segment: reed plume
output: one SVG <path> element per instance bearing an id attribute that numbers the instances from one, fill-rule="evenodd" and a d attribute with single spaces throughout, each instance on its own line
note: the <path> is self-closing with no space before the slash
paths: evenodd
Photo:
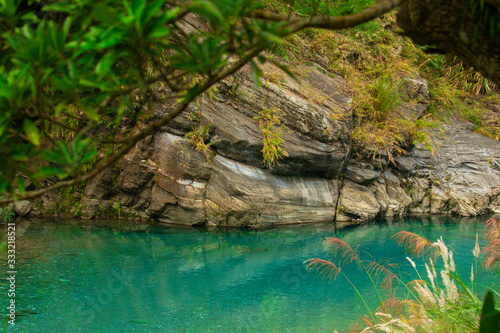
<path id="1" fill-rule="evenodd" d="M 329 278 L 329 282 L 336 279 L 341 272 L 341 268 L 336 265 L 332 262 L 328 260 L 319 259 L 314 257 L 313 259 L 309 259 L 305 261 L 307 269 L 314 270 L 325 277 Z"/>
<path id="2" fill-rule="evenodd" d="M 360 259 L 358 251 L 358 247 L 353 249 L 348 243 L 338 238 L 334 237 L 328 237 L 324 242 L 326 248 L 330 250 L 335 262 L 336 260 L 339 264 L 339 266 L 343 266 L 350 263 L 355 262 L 360 264 Z"/>
<path id="3" fill-rule="evenodd" d="M 486 239 L 488 243 L 486 247 L 483 249 L 483 253 L 487 256 L 483 263 L 483 267 L 489 269 L 494 268 L 500 260 L 500 223 L 495 218 L 491 218 L 485 222 L 486 228 Z"/>
<path id="4" fill-rule="evenodd" d="M 398 246 L 404 246 L 405 250 L 410 252 L 413 256 L 420 256 L 425 255 L 427 251 L 432 251 L 433 247 L 431 242 L 426 238 L 414 233 L 407 231 L 402 231 L 397 233 L 391 237 L 398 240 Z"/>
<path id="5" fill-rule="evenodd" d="M 398 266 L 386 260 L 382 260 L 378 261 L 372 260 L 374 261 L 369 261 L 366 266 L 367 272 L 370 276 L 371 275 L 377 279 L 381 276 L 383 279 L 382 284 L 392 295 L 393 289 L 393 281 L 395 280 L 399 281 L 399 277 L 393 272 Z"/>

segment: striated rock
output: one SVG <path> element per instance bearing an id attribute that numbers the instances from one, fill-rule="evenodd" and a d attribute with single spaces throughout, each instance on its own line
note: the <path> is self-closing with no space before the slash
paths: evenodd
<path id="1" fill-rule="evenodd" d="M 153 178 L 157 170 L 157 167 L 153 161 L 149 159 L 141 159 L 137 158 L 137 155 L 131 155 L 129 154 L 123 158 L 122 165 L 122 172 L 118 183 L 118 187 L 123 191 L 129 193 L 136 193 L 140 192 L 141 188 Z"/>
<path id="2" fill-rule="evenodd" d="M 152 142 L 155 149 L 154 159 L 158 161 L 158 171 L 157 180 L 151 191 L 151 202 L 145 213 L 163 223 L 171 223 L 189 225 L 197 225 L 201 224 L 235 226 L 262 226 L 280 224 L 333 221 L 338 194 L 339 181 L 326 179 L 316 176 L 285 176 L 275 175 L 266 170 L 234 161 L 220 155 L 215 156 L 208 164 L 204 155 L 192 149 L 186 139 L 167 133 L 159 133 Z"/>
<path id="3" fill-rule="evenodd" d="M 349 180 L 345 180 L 341 192 L 339 202 L 337 218 L 338 221 L 347 221 L 355 219 L 368 220 L 375 218 L 379 212 L 380 208 L 380 204 L 374 194 L 375 186 L 363 186 L 355 183 Z"/>
<path id="4" fill-rule="evenodd" d="M 315 177 L 300 176 L 292 177 L 274 175 L 265 170 L 242 164 L 217 155 L 213 160 L 212 173 L 207 186 L 206 206 L 208 223 L 212 225 L 246 226 L 253 225 L 269 225 L 314 222 L 333 222 L 338 194 L 338 181 Z"/>
<path id="5" fill-rule="evenodd" d="M 30 213 L 30 212 L 32 208 L 32 204 L 30 201 L 26 200 L 21 200 L 16 202 L 15 202 L 13 206 L 14 206 L 14 210 L 18 216 L 25 216 Z"/>
<path id="6" fill-rule="evenodd" d="M 386 209 L 381 211 L 381 215 L 386 217 L 399 216 L 403 216 L 407 211 L 412 200 L 407 194 L 402 185 L 398 177 L 388 171 L 384 172 L 385 186 L 388 198 L 387 201 Z"/>
<path id="7" fill-rule="evenodd" d="M 82 213 L 81 217 L 84 219 L 92 219 L 96 217 L 99 209 L 100 201 L 99 199 L 89 199 L 85 197 L 81 200 L 82 209 Z"/>
<path id="8" fill-rule="evenodd" d="M 495 213 L 500 213 L 500 196 L 497 196 L 489 205 L 489 210 L 490 210 Z"/>
<path id="9" fill-rule="evenodd" d="M 365 165 L 359 164 L 364 167 L 359 167 L 355 165 L 349 165 L 347 169 L 346 177 L 359 184 L 364 185 L 370 185 L 381 176 L 379 171 L 374 171 L 372 166 L 364 164 Z"/>
<path id="10" fill-rule="evenodd" d="M 340 90 L 340 85 L 345 84 L 340 77 L 334 80 L 317 69 L 308 67 L 304 69 L 310 82 L 308 91 L 303 91 L 304 87 L 285 77 L 280 79 L 284 82 L 269 81 L 259 90 L 254 89 L 248 70 L 242 71 L 238 77 L 237 87 L 225 88 L 230 90 L 237 89 L 235 100 L 215 99 L 204 99 L 202 116 L 204 123 L 211 124 L 212 137 L 211 142 L 217 153 L 234 160 L 258 167 L 265 167 L 262 163 L 263 136 L 255 119 L 263 109 L 275 109 L 282 120 L 283 125 L 282 136 L 284 140 L 283 147 L 288 154 L 278 164 L 269 168 L 272 173 L 283 175 L 294 175 L 310 173 L 322 175 L 328 178 L 339 178 L 347 164 L 351 148 L 348 142 L 352 127 L 352 108 L 347 95 Z M 278 68 L 268 67 L 267 71 L 276 72 Z"/>
<path id="11" fill-rule="evenodd" d="M 430 183 L 428 179 L 422 178 L 413 178 L 408 191 L 408 192 L 412 200 L 412 205 L 408 208 L 410 213 L 420 214 L 425 213 L 430 213 L 430 202 L 429 198 L 430 194 L 429 189 L 430 191 Z"/>
<path id="12" fill-rule="evenodd" d="M 429 179 L 433 185 L 430 191 L 430 210 L 433 214 L 451 213 L 466 216 L 473 216 L 487 212 L 489 208 L 489 202 L 500 194 L 500 171 L 496 169 L 496 162 L 500 160 L 500 147 L 497 141 L 488 138 L 475 133 L 470 132 L 462 126 L 452 124 L 444 126 L 434 133 L 433 137 L 436 142 L 433 154 L 421 147 L 412 155 L 416 160 L 415 177 Z"/>
<path id="13" fill-rule="evenodd" d="M 433 214 L 437 214 L 444 213 L 448 212 L 447 207 L 448 206 L 449 196 L 438 186 L 432 186 L 430 192 L 430 212 Z"/>
<path id="14" fill-rule="evenodd" d="M 204 199 L 206 191 L 206 182 L 209 178 L 211 171 L 205 155 L 191 148 L 187 139 L 163 132 L 156 135 L 152 144 L 155 152 L 153 158 L 158 162 L 157 179 L 151 194 L 151 205 L 144 211 L 150 216 L 156 218 L 159 222 L 189 225 L 205 224 L 206 219 L 204 208 Z"/>
<path id="15" fill-rule="evenodd" d="M 378 216 L 385 217 L 402 216 L 407 212 L 412 200 L 406 193 L 398 177 L 387 170 L 376 182 L 368 186 L 363 186 L 350 181 L 345 181 L 341 193 L 339 204 L 339 212 L 337 219 L 341 218 L 341 221 L 356 220 L 367 220 L 372 219 Z"/>
<path id="16" fill-rule="evenodd" d="M 248 67 L 218 85 L 218 93 L 208 94 L 162 130 L 133 149 L 113 171 L 108 171 L 87 184 L 85 195 L 81 200 L 84 217 L 93 218 L 112 202 L 119 202 L 124 216 L 173 224 L 253 227 L 295 223 L 339 221 L 338 227 L 379 217 L 395 217 L 410 213 L 454 214 L 469 216 L 500 210 L 500 145 L 495 141 L 471 132 L 469 123 L 452 123 L 429 131 L 435 145 L 433 154 L 418 144 L 414 149 L 407 134 L 408 156 L 391 157 L 388 153 L 375 155 L 376 147 L 369 148 L 355 160 L 350 161 L 351 147 L 350 137 L 353 127 L 352 107 L 347 94 L 341 87 L 346 83 L 338 74 L 333 77 L 319 63 L 297 68 L 302 80 L 300 84 L 288 78 L 271 66 L 267 66 L 261 90 L 254 90 Z M 284 150 L 288 153 L 277 164 L 267 167 L 262 164 L 263 137 L 256 119 L 264 108 L 273 109 L 280 115 Z M 425 113 L 429 102 L 427 83 L 421 78 L 405 78 L 403 102 L 397 112 L 408 120 L 413 120 Z M 199 109 L 200 124 L 210 125 L 209 136 L 210 147 L 204 154 L 195 150 L 184 136 L 198 123 L 191 115 Z M 169 112 L 170 104 L 154 104 L 155 118 Z M 42 200 L 43 206 L 52 207 L 54 200 Z"/>
<path id="17" fill-rule="evenodd" d="M 85 188 L 85 196 L 88 198 L 107 198 L 111 193 L 116 186 L 116 182 L 117 176 L 112 168 L 107 168 L 102 172 L 88 182 Z"/>

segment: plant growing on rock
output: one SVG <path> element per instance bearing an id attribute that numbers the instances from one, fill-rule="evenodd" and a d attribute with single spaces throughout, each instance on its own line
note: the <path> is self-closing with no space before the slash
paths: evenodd
<path id="1" fill-rule="evenodd" d="M 212 143 L 206 143 L 207 139 L 208 140 L 210 128 L 210 124 L 202 124 L 201 116 L 200 116 L 199 112 L 189 114 L 188 119 L 196 122 L 191 131 L 186 134 L 186 137 L 196 150 L 203 153 L 207 159 L 207 163 L 211 162 L 210 161 L 210 155 L 209 150 Z"/>
<path id="2" fill-rule="evenodd" d="M 265 108 L 261 111 L 259 116 L 254 118 L 258 123 L 263 136 L 263 148 L 262 150 L 264 165 L 269 166 L 276 164 L 278 160 L 284 156 L 288 156 L 288 153 L 284 150 L 282 146 L 284 142 L 282 135 L 283 125 L 279 126 L 280 122 L 280 119 L 278 114 L 279 110 L 272 108 L 271 109 Z"/>

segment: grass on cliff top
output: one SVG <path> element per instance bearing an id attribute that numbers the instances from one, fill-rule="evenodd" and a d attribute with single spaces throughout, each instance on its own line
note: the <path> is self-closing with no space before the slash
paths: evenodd
<path id="1" fill-rule="evenodd" d="M 492 105 L 500 105 L 499 89 L 471 67 L 451 55 L 427 54 L 422 47 L 415 45 L 408 38 L 398 35 L 395 19 L 395 12 L 358 27 L 341 31 L 328 31 L 317 29 L 308 29 L 286 39 L 272 50 L 293 68 L 295 64 L 325 59 L 330 72 L 340 74 L 346 79 L 353 102 L 356 126 L 351 136 L 359 151 L 369 150 L 374 154 L 382 153 L 392 155 L 402 154 L 415 143 L 419 142 L 432 150 L 432 143 L 426 132 L 426 128 L 435 126 L 441 122 L 447 122 L 454 118 L 469 121 L 474 125 L 474 131 L 496 140 L 500 139 L 500 121 L 492 110 Z M 277 0 L 266 3 L 267 8 L 274 11 L 304 16 L 309 16 L 315 13 L 327 15 L 345 15 L 357 12 L 372 5 L 375 1 L 352 0 L 332 1 L 322 1 L 315 9 L 309 0 Z M 399 91 L 403 77 L 421 77 L 427 80 L 431 97 L 430 105 L 426 113 L 417 119 L 404 114 L 398 108 L 401 102 Z"/>

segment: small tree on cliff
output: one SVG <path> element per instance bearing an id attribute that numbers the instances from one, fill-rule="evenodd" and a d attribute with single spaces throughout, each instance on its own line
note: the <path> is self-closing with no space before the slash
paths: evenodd
<path id="1" fill-rule="evenodd" d="M 268 60 L 260 53 L 286 37 L 308 27 L 331 29 L 349 28 L 371 20 L 402 4 L 398 18 L 409 35 L 419 42 L 436 44 L 440 48 L 465 56 L 487 76 L 499 83 L 498 43 L 492 42 L 499 37 L 498 0 L 480 1 L 476 11 L 468 10 L 468 0 L 439 1 L 429 0 L 384 0 L 361 12 L 344 17 L 316 16 L 321 0 L 311 0 L 312 17 L 305 18 L 273 13 L 262 9 L 255 0 L 134 1 L 100 0 L 46 1 L 42 0 L 0 0 L 0 188 L 1 204 L 24 198 L 33 198 L 48 191 L 85 182 L 116 162 L 139 141 L 154 133 L 184 111 L 186 107 L 215 84 L 249 64 L 255 84 L 259 86 L 261 73 L 259 66 Z M 134 124 L 150 109 L 153 103 L 171 105 L 170 112 L 162 117 L 125 134 L 117 130 L 124 121 Z M 439 24 L 446 25 L 442 13 L 445 8 L 451 8 L 457 17 L 449 31 L 464 40 L 461 44 L 455 41 L 449 46 L 442 38 Z M 202 27 L 191 27 L 193 14 Z M 436 6 L 435 19 L 431 23 L 426 11 L 433 13 Z M 26 189 L 26 179 L 30 180 L 34 187 Z M 438 32 L 432 33 L 433 23 Z"/>

